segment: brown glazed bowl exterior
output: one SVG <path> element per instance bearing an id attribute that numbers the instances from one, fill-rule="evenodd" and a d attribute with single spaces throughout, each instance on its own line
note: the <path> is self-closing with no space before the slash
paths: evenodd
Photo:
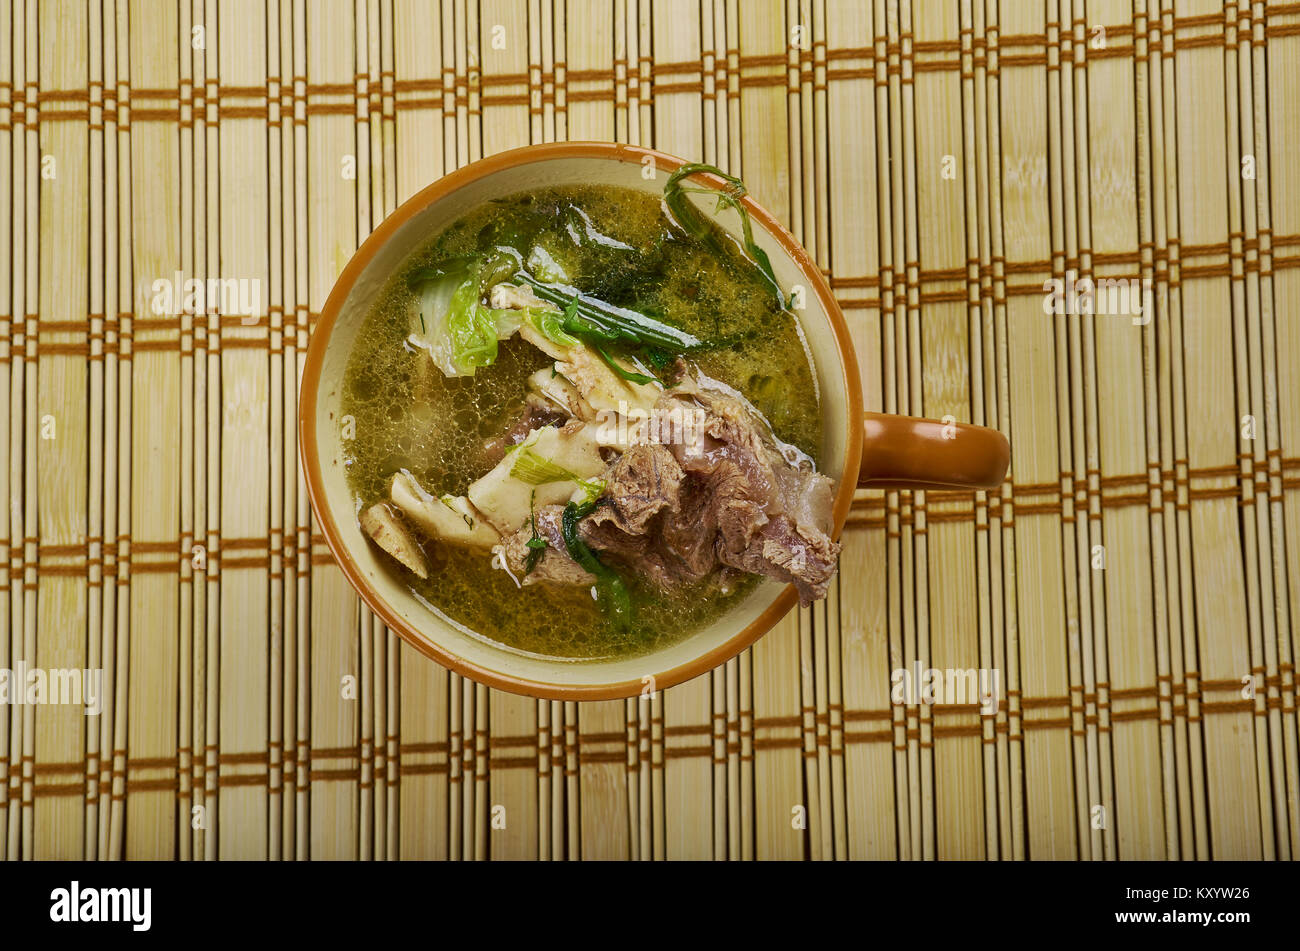
<path id="1" fill-rule="evenodd" d="M 766 582 L 720 620 L 677 644 L 641 657 L 574 661 L 527 654 L 486 641 L 435 613 L 392 579 L 361 535 L 340 462 L 337 412 L 343 368 L 356 328 L 376 295 L 407 255 L 481 201 L 549 184 L 575 184 L 600 180 L 649 191 L 662 189 L 662 181 L 685 161 L 657 151 L 613 143 L 567 142 L 536 145 L 497 154 L 452 172 L 406 201 L 368 237 L 344 268 L 325 305 L 308 347 L 299 403 L 300 452 L 312 505 L 339 569 L 377 616 L 409 643 L 450 670 L 489 686 L 542 699 L 579 701 L 622 698 L 672 686 L 709 671 L 752 644 L 779 621 L 797 601 L 793 587 Z M 758 243 L 765 248 L 783 285 L 803 284 L 803 310 L 797 312 L 816 364 L 824 421 L 822 469 L 839 481 L 833 508 L 834 537 L 839 538 L 857 485 L 864 430 L 859 371 L 845 320 L 821 271 L 780 223 L 750 197 L 744 199 Z M 723 180 L 708 174 L 696 174 L 691 182 L 720 189 Z M 719 224 L 729 229 L 737 227 L 734 213 L 722 215 Z"/>

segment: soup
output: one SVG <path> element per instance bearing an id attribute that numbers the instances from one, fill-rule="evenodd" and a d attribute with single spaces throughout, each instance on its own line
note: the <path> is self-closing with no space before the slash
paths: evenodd
<path id="1" fill-rule="evenodd" d="M 761 258 L 681 201 L 622 188 L 587 186 L 545 189 L 498 199 L 473 210 L 413 253 L 389 282 L 363 323 L 345 371 L 342 412 L 354 420 L 355 436 L 344 443 L 348 480 L 364 530 L 388 556 L 382 560 L 432 610 L 499 646 L 552 657 L 591 659 L 647 653 L 690 635 L 744 599 L 763 575 L 801 583 L 801 595 L 818 596 L 838 548 L 829 539 L 830 481 L 815 473 L 821 428 L 815 373 L 797 321 Z"/>

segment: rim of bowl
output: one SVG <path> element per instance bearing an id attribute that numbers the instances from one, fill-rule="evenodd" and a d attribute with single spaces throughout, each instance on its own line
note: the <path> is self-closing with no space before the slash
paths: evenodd
<path id="1" fill-rule="evenodd" d="M 414 215 L 453 192 L 485 176 L 522 165 L 567 158 L 594 158 L 639 164 L 649 155 L 658 169 L 672 173 L 687 161 L 654 149 L 609 142 L 583 141 L 535 144 L 498 153 L 452 171 L 406 200 L 365 239 L 337 278 L 309 340 L 299 398 L 299 453 L 310 500 L 333 558 L 353 588 L 386 625 L 412 646 L 449 670 L 487 686 L 540 699 L 582 701 L 623 699 L 643 692 L 643 679 L 597 684 L 562 684 L 516 677 L 465 660 L 417 633 L 369 582 L 344 545 L 333 514 L 326 504 L 316 429 L 317 404 L 323 360 L 337 317 L 355 282 L 381 247 Z M 840 360 L 840 378 L 847 391 L 847 424 L 845 460 L 833 508 L 833 539 L 840 538 L 854 494 L 863 437 L 861 384 L 857 374 L 857 363 L 847 323 L 820 268 L 781 223 L 748 195 L 741 199 L 751 217 L 778 242 L 817 294 L 830 322 Z M 656 691 L 685 682 L 724 663 L 769 631 L 797 602 L 794 585 L 788 585 L 757 618 L 715 648 L 673 668 L 650 675 Z M 725 182 L 712 173 L 698 172 L 691 179 L 720 190 Z"/>

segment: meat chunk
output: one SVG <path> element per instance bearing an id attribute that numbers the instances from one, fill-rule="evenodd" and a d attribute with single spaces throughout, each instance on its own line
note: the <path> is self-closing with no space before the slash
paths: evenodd
<path id="1" fill-rule="evenodd" d="M 778 516 L 762 525 L 752 536 L 747 546 L 739 551 L 724 550 L 718 553 L 724 564 L 749 572 L 764 575 L 796 586 L 803 606 L 825 597 L 834 570 L 840 546 L 823 534 L 805 533 L 786 516 Z"/>
<path id="2" fill-rule="evenodd" d="M 669 588 L 705 577 L 718 565 L 710 550 L 708 558 L 690 562 L 671 544 L 665 533 L 666 523 L 681 513 L 683 472 L 670 451 L 658 444 L 632 445 L 605 473 L 606 488 L 596 509 L 579 524 L 579 534 L 588 545 L 613 561 L 648 577 L 660 587 Z"/>
<path id="3" fill-rule="evenodd" d="M 427 560 L 420 546 L 399 515 L 388 503 L 379 502 L 362 511 L 359 517 L 360 528 L 383 550 L 422 579 L 426 579 L 429 573 Z"/>
<path id="4" fill-rule="evenodd" d="M 689 439 L 673 444 L 672 451 L 684 472 L 697 479 L 700 488 L 710 499 L 705 519 L 716 519 L 715 553 L 721 564 L 795 584 L 803 605 L 824 597 L 841 547 L 830 539 L 833 494 L 831 480 L 815 471 L 810 459 L 794 447 L 778 442 L 760 415 L 738 393 L 703 377 L 696 380 L 686 378 L 665 400 L 685 401 L 705 409 L 703 423 Z M 690 534 L 690 523 L 676 525 L 673 537 Z"/>
<path id="5" fill-rule="evenodd" d="M 661 445 L 633 445 L 605 471 L 606 487 L 602 497 L 605 502 L 585 520 L 584 529 L 607 524 L 628 534 L 645 535 L 651 530 L 651 523 L 661 511 L 678 509 L 683 473 L 672 454 Z"/>
<path id="6" fill-rule="evenodd" d="M 594 510 L 578 523 L 580 538 L 612 567 L 670 589 L 715 576 L 724 591 L 745 571 L 795 585 L 804 606 L 826 595 L 841 546 L 830 539 L 833 482 L 817 472 L 808 456 L 776 439 L 763 419 L 741 395 L 705 378 L 688 377 L 658 401 L 653 412 L 686 424 L 658 431 L 673 436 L 666 442 L 634 442 L 599 475 L 605 484 Z M 537 531 L 548 547 L 524 582 L 548 581 L 586 585 L 596 580 L 568 557 L 560 530 L 562 503 L 553 497 L 536 512 Z M 521 577 L 530 551 L 531 525 L 524 523 L 498 546 L 510 571 Z"/>
<path id="7" fill-rule="evenodd" d="M 613 564 L 668 588 L 735 571 L 754 573 L 795 585 L 804 604 L 825 596 L 840 547 L 830 539 L 832 496 L 830 479 L 815 472 L 810 459 L 776 440 L 762 419 L 739 394 L 698 387 L 693 380 L 680 391 L 665 396 L 655 410 L 700 409 L 697 428 L 683 427 L 674 433 L 682 438 L 667 445 L 640 442 L 629 447 L 604 473 L 605 488 L 594 511 L 578 524 L 581 538 Z M 684 404 L 677 407 L 663 405 L 674 401 Z"/>

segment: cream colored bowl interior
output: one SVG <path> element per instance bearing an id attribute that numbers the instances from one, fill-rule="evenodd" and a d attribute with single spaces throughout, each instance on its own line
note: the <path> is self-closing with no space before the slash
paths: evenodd
<path id="1" fill-rule="evenodd" d="M 759 616 L 784 587 L 767 581 L 740 605 L 706 629 L 654 654 L 617 660 L 571 661 L 530 655 L 493 643 L 440 616 L 409 591 L 362 536 L 342 463 L 340 392 L 345 367 L 359 327 L 388 279 L 412 251 L 479 204 L 495 198 L 548 186 L 576 184 L 611 184 L 661 194 L 668 173 L 660 168 L 654 179 L 644 179 L 638 154 L 625 161 L 601 158 L 554 158 L 493 171 L 416 212 L 377 252 L 346 295 L 324 354 L 315 418 L 324 498 L 345 546 L 376 595 L 422 639 L 474 665 L 511 678 L 563 686 L 589 686 L 635 681 L 685 665 L 723 646 Z M 799 314 L 816 366 L 824 419 L 821 469 L 838 480 L 846 462 L 847 402 L 841 358 L 824 305 L 811 287 L 805 287 Z M 779 241 L 754 221 L 755 239 L 768 253 L 781 284 L 788 289 L 808 282 Z M 737 214 L 723 211 L 719 223 L 738 232 Z"/>

